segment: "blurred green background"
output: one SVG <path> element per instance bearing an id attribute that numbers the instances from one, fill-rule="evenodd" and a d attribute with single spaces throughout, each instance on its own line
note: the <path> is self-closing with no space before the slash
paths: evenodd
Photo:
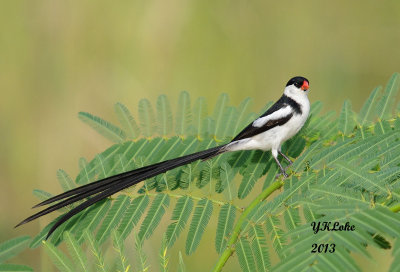
<path id="1" fill-rule="evenodd" d="M 0 1 L 0 177 L 2 188 L 0 192 L 0 241 L 24 234 L 35 235 L 47 221 L 37 221 L 15 230 L 13 226 L 31 213 L 30 207 L 38 200 L 32 195 L 33 188 L 41 188 L 54 193 L 61 192 L 54 174 L 61 167 L 74 176 L 78 173 L 77 159 L 82 156 L 90 159 L 111 144 L 80 122 L 76 112 L 87 111 L 111 121 L 117 121 L 112 111 L 115 102 L 122 102 L 136 113 L 138 99 L 147 98 L 154 102 L 158 94 L 168 94 L 174 108 L 179 91 L 188 90 L 193 98 L 200 96 L 206 97 L 211 108 L 220 93 L 225 92 L 230 95 L 232 104 L 236 105 L 247 96 L 254 97 L 253 111 L 258 111 L 268 101 L 278 99 L 289 77 L 301 74 L 310 80 L 311 91 L 309 95 L 311 101 L 322 100 L 326 109 L 339 111 L 344 99 L 351 99 L 354 109 L 358 110 L 374 86 L 385 84 L 393 72 L 400 71 L 400 1 L 344 1 L 186 1 L 182 0 L 162 1 L 62 1 L 42 0 L 38 1 Z M 40 250 L 35 250 L 21 255 L 15 262 L 25 263 L 37 268 L 41 267 Z M 189 258 L 187 266 L 200 265 L 199 259 Z M 207 254 L 207 245 L 203 242 L 198 250 Z M 205 257 L 211 265 L 217 256 Z M 382 268 L 382 264 L 373 263 L 368 266 Z"/>

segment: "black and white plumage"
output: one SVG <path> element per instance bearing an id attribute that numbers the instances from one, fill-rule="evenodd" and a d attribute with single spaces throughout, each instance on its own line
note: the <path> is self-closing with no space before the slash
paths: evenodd
<path id="1" fill-rule="evenodd" d="M 278 159 L 278 154 L 282 155 L 291 165 L 292 161 L 281 152 L 281 145 L 287 140 L 292 137 L 302 128 L 308 117 L 310 109 L 310 104 L 307 96 L 309 85 L 309 81 L 303 77 L 294 77 L 288 81 L 283 94 L 281 98 L 274 104 L 261 116 L 241 131 L 232 141 L 227 144 L 177 158 L 169 160 L 126 172 L 84 185 L 50 198 L 33 207 L 38 207 L 61 201 L 27 218 L 18 224 L 16 227 L 31 221 L 44 215 L 81 200 L 87 199 L 87 200 L 73 208 L 65 214 L 52 226 L 47 236 L 48 237 L 63 223 L 79 212 L 96 203 L 120 191 L 139 183 L 144 180 L 155 176 L 180 166 L 188 164 L 197 160 L 206 160 L 223 153 L 227 152 L 243 150 L 253 150 L 257 149 L 265 151 L 271 150 L 272 154 L 280 169 L 282 174 L 287 177 L 286 173 Z"/>

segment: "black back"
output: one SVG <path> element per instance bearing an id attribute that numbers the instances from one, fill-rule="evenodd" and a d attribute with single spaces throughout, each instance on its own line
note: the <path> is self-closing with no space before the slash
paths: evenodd
<path id="1" fill-rule="evenodd" d="M 299 104 L 291 98 L 285 95 L 284 95 L 274 104 L 262 115 L 259 118 L 267 116 L 280 109 L 288 105 L 292 107 L 295 113 L 292 113 L 279 119 L 273 120 L 269 120 L 267 123 L 260 127 L 254 127 L 252 122 L 237 135 L 231 142 L 251 137 L 266 131 L 275 127 L 280 126 L 284 124 L 289 121 L 293 114 L 301 114 L 302 112 L 301 105 Z"/>

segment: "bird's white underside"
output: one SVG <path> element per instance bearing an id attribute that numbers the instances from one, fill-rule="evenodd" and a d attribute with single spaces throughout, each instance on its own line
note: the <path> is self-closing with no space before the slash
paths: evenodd
<path id="1" fill-rule="evenodd" d="M 310 104 L 307 95 L 309 91 L 305 92 L 291 85 L 285 88 L 284 94 L 297 102 L 301 107 L 301 114 L 295 113 L 293 108 L 289 105 L 267 116 L 259 118 L 253 122 L 253 126 L 257 127 L 261 127 L 270 120 L 274 120 L 282 118 L 292 113 L 294 113 L 293 115 L 288 122 L 281 126 L 277 126 L 262 133 L 249 138 L 236 141 L 229 144 L 225 147 L 225 151 L 253 150 L 257 149 L 265 151 L 271 150 L 274 157 L 276 157 L 281 148 L 281 144 L 292 137 L 302 128 L 308 117 L 310 109 Z"/>

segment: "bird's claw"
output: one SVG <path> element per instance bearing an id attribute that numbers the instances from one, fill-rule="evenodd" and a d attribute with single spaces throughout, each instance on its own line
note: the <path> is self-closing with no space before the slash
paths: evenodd
<path id="1" fill-rule="evenodd" d="M 285 180 L 287 178 L 290 176 L 284 171 L 280 173 L 278 173 L 275 177 L 276 179 L 283 175 Z"/>

